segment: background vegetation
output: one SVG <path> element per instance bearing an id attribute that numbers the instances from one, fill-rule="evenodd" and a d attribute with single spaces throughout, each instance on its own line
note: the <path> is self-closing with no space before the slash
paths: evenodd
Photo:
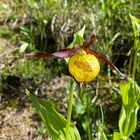
<path id="1" fill-rule="evenodd" d="M 23 54 L 41 51 L 44 52 L 53 51 L 65 48 L 72 42 L 73 34 L 86 25 L 86 28 L 84 36 L 85 40 L 90 38 L 93 33 L 97 34 L 99 38 L 97 45 L 90 46 L 94 49 L 114 63 L 119 69 L 131 77 L 140 85 L 140 20 L 140 1 L 138 0 L 102 0 L 98 1 L 92 0 L 79 0 L 75 1 L 69 0 L 44 0 L 40 1 L 32 0 L 1 0 L 0 3 L 0 139 L 30 139 L 49 139 L 47 135 L 44 127 L 40 120 L 34 112 L 30 102 L 25 94 L 25 89 L 28 89 L 37 96 L 50 99 L 60 112 L 66 117 L 69 82 L 68 84 L 69 78 L 67 71 L 67 67 L 64 60 L 58 59 L 26 59 Z M 114 131 L 118 131 L 119 129 L 118 125 L 119 115 L 122 105 L 122 100 L 119 85 L 127 81 L 119 76 L 106 65 L 101 62 L 101 71 L 97 78 L 92 82 L 87 84 L 85 89 L 80 89 L 77 85 L 75 88 L 75 92 L 72 119 L 75 123 L 83 140 L 96 138 L 97 139 L 101 139 L 101 131 L 105 133 L 107 138 L 110 139 Z M 138 120 L 136 130 L 130 137 L 130 139 L 139 139 L 140 125 L 140 113 L 138 112 L 137 116 Z M 17 127 L 20 132 L 16 132 Z"/>

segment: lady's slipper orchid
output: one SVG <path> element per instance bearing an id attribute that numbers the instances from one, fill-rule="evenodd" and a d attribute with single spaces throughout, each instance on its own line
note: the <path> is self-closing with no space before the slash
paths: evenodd
<path id="1" fill-rule="evenodd" d="M 28 54 L 26 55 L 27 57 L 40 58 L 48 58 L 53 57 L 66 58 L 70 58 L 68 62 L 68 67 L 70 75 L 78 82 L 81 88 L 84 82 L 89 82 L 93 80 L 97 75 L 98 74 L 100 69 L 100 65 L 98 61 L 98 59 L 106 63 L 113 69 L 117 71 L 121 76 L 126 77 L 126 75 L 120 72 L 118 68 L 112 63 L 104 57 L 99 54 L 99 53 L 94 50 L 89 48 L 89 47 L 92 43 L 97 41 L 97 36 L 95 35 L 93 35 L 90 40 L 83 43 L 83 45 L 76 45 L 72 48 L 63 49 L 55 52 L 43 53 Z"/>
<path id="2" fill-rule="evenodd" d="M 88 82 L 93 80 L 97 75 L 99 73 L 100 67 L 98 60 L 95 56 L 91 54 L 87 54 L 84 50 L 81 50 L 77 51 L 75 55 L 74 55 L 69 59 L 68 66 L 70 74 L 77 80 L 75 81 L 82 82 Z"/>

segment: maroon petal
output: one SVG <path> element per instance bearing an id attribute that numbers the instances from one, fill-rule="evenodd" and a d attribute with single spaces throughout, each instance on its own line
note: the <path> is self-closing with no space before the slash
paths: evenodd
<path id="1" fill-rule="evenodd" d="M 116 70 L 121 76 L 126 77 L 128 77 L 126 75 L 119 71 L 119 69 L 111 62 L 104 57 L 102 56 L 97 52 L 96 51 L 89 48 L 87 48 L 83 49 L 87 52 L 85 53 L 92 54 L 100 60 L 104 62 L 109 65 L 112 69 Z"/>
<path id="2" fill-rule="evenodd" d="M 30 54 L 26 54 L 26 57 L 31 58 L 47 58 L 54 57 L 65 58 L 70 57 L 70 51 L 68 50 L 63 50 L 59 51 L 53 52 L 44 53 L 42 52 Z"/>
<path id="3" fill-rule="evenodd" d="M 55 52 L 51 52 L 45 53 L 41 52 L 32 54 L 26 54 L 25 56 L 29 58 L 48 58 L 53 57 L 66 58 L 70 57 L 75 54 L 77 50 L 86 48 L 90 47 L 88 46 L 92 44 L 92 43 L 97 41 L 97 37 L 96 35 L 92 35 L 92 36 L 89 41 L 84 42 L 83 45 L 76 45 L 72 48 L 63 49 Z"/>
<path id="4" fill-rule="evenodd" d="M 97 42 L 98 41 L 98 37 L 94 34 L 93 34 L 90 39 L 89 41 L 86 41 L 83 43 L 84 44 L 79 47 L 81 48 L 88 48 L 93 42 Z"/>
<path id="5" fill-rule="evenodd" d="M 61 58 L 67 58 L 71 56 L 71 52 L 70 49 L 66 49 L 58 51 L 52 53 L 52 57 L 53 56 Z"/>
<path id="6" fill-rule="evenodd" d="M 76 46 L 75 46 L 72 48 L 64 49 L 54 52 L 43 53 L 43 52 L 36 53 L 30 54 L 26 54 L 25 56 L 29 58 L 48 58 L 53 57 L 66 58 L 70 57 L 74 54 L 75 54 L 77 50 L 78 50 L 82 47 L 78 45 Z"/>
<path id="7" fill-rule="evenodd" d="M 35 53 L 25 54 L 25 57 L 30 58 L 47 58 L 52 57 L 51 53 L 45 53 L 39 52 L 41 53 Z"/>

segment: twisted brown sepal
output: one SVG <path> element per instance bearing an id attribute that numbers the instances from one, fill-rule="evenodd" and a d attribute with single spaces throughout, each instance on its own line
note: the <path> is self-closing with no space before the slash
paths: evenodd
<path id="1" fill-rule="evenodd" d="M 104 62 L 110 66 L 110 67 L 116 71 L 123 77 L 127 77 L 127 75 L 123 74 L 115 65 L 104 57 L 94 50 L 93 50 L 89 48 L 85 48 L 84 50 L 85 50 L 87 54 L 92 54 L 100 60 Z"/>
<path id="2" fill-rule="evenodd" d="M 90 38 L 91 39 L 83 43 L 83 45 L 76 45 L 72 48 L 63 49 L 55 52 L 51 52 L 45 53 L 41 52 L 30 54 L 26 54 L 25 57 L 30 58 L 50 58 L 52 57 L 65 58 L 71 57 L 73 55 L 78 51 L 76 50 L 87 48 L 94 42 L 97 42 L 97 37 L 96 35 L 92 35 L 92 37 Z"/>
<path id="3" fill-rule="evenodd" d="M 83 45 L 80 46 L 80 48 L 84 48 L 82 49 L 87 48 L 92 44 L 93 44 L 93 43 L 98 41 L 98 37 L 94 34 L 93 34 L 90 39 L 90 40 L 84 42 Z"/>
<path id="4" fill-rule="evenodd" d="M 48 58 L 55 57 L 62 58 L 66 58 L 70 57 L 76 53 L 76 51 L 80 49 L 82 47 L 79 45 L 77 45 L 72 48 L 63 49 L 55 52 L 51 52 L 45 53 L 41 52 L 30 54 L 26 54 L 25 57 L 30 58 Z"/>

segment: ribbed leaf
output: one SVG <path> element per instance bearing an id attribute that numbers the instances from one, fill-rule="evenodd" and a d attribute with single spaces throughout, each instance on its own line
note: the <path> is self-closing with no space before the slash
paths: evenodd
<path id="1" fill-rule="evenodd" d="M 114 132 L 113 135 L 113 140 L 120 140 L 120 133 L 118 132 Z"/>
<path id="2" fill-rule="evenodd" d="M 47 131 L 49 135 L 52 139 L 53 140 L 65 140 L 66 123 L 66 119 L 59 113 L 57 112 L 50 102 L 46 100 L 40 99 L 36 97 L 31 94 L 30 93 L 27 89 L 26 92 L 26 93 L 30 98 L 35 107 L 38 114 L 44 123 L 46 127 Z M 70 139 L 71 140 L 81 140 L 79 133 L 76 127 L 72 124 L 71 124 L 69 133 Z"/>
<path id="3" fill-rule="evenodd" d="M 140 100 L 140 88 L 135 81 L 131 80 L 129 80 L 126 84 L 122 84 L 120 87 L 122 99 L 122 107 L 119 120 L 119 125 L 120 133 L 121 137 L 127 136 L 128 137 L 133 133 L 136 128 L 137 122 L 137 113 L 139 108 L 138 103 L 139 98 Z"/>

